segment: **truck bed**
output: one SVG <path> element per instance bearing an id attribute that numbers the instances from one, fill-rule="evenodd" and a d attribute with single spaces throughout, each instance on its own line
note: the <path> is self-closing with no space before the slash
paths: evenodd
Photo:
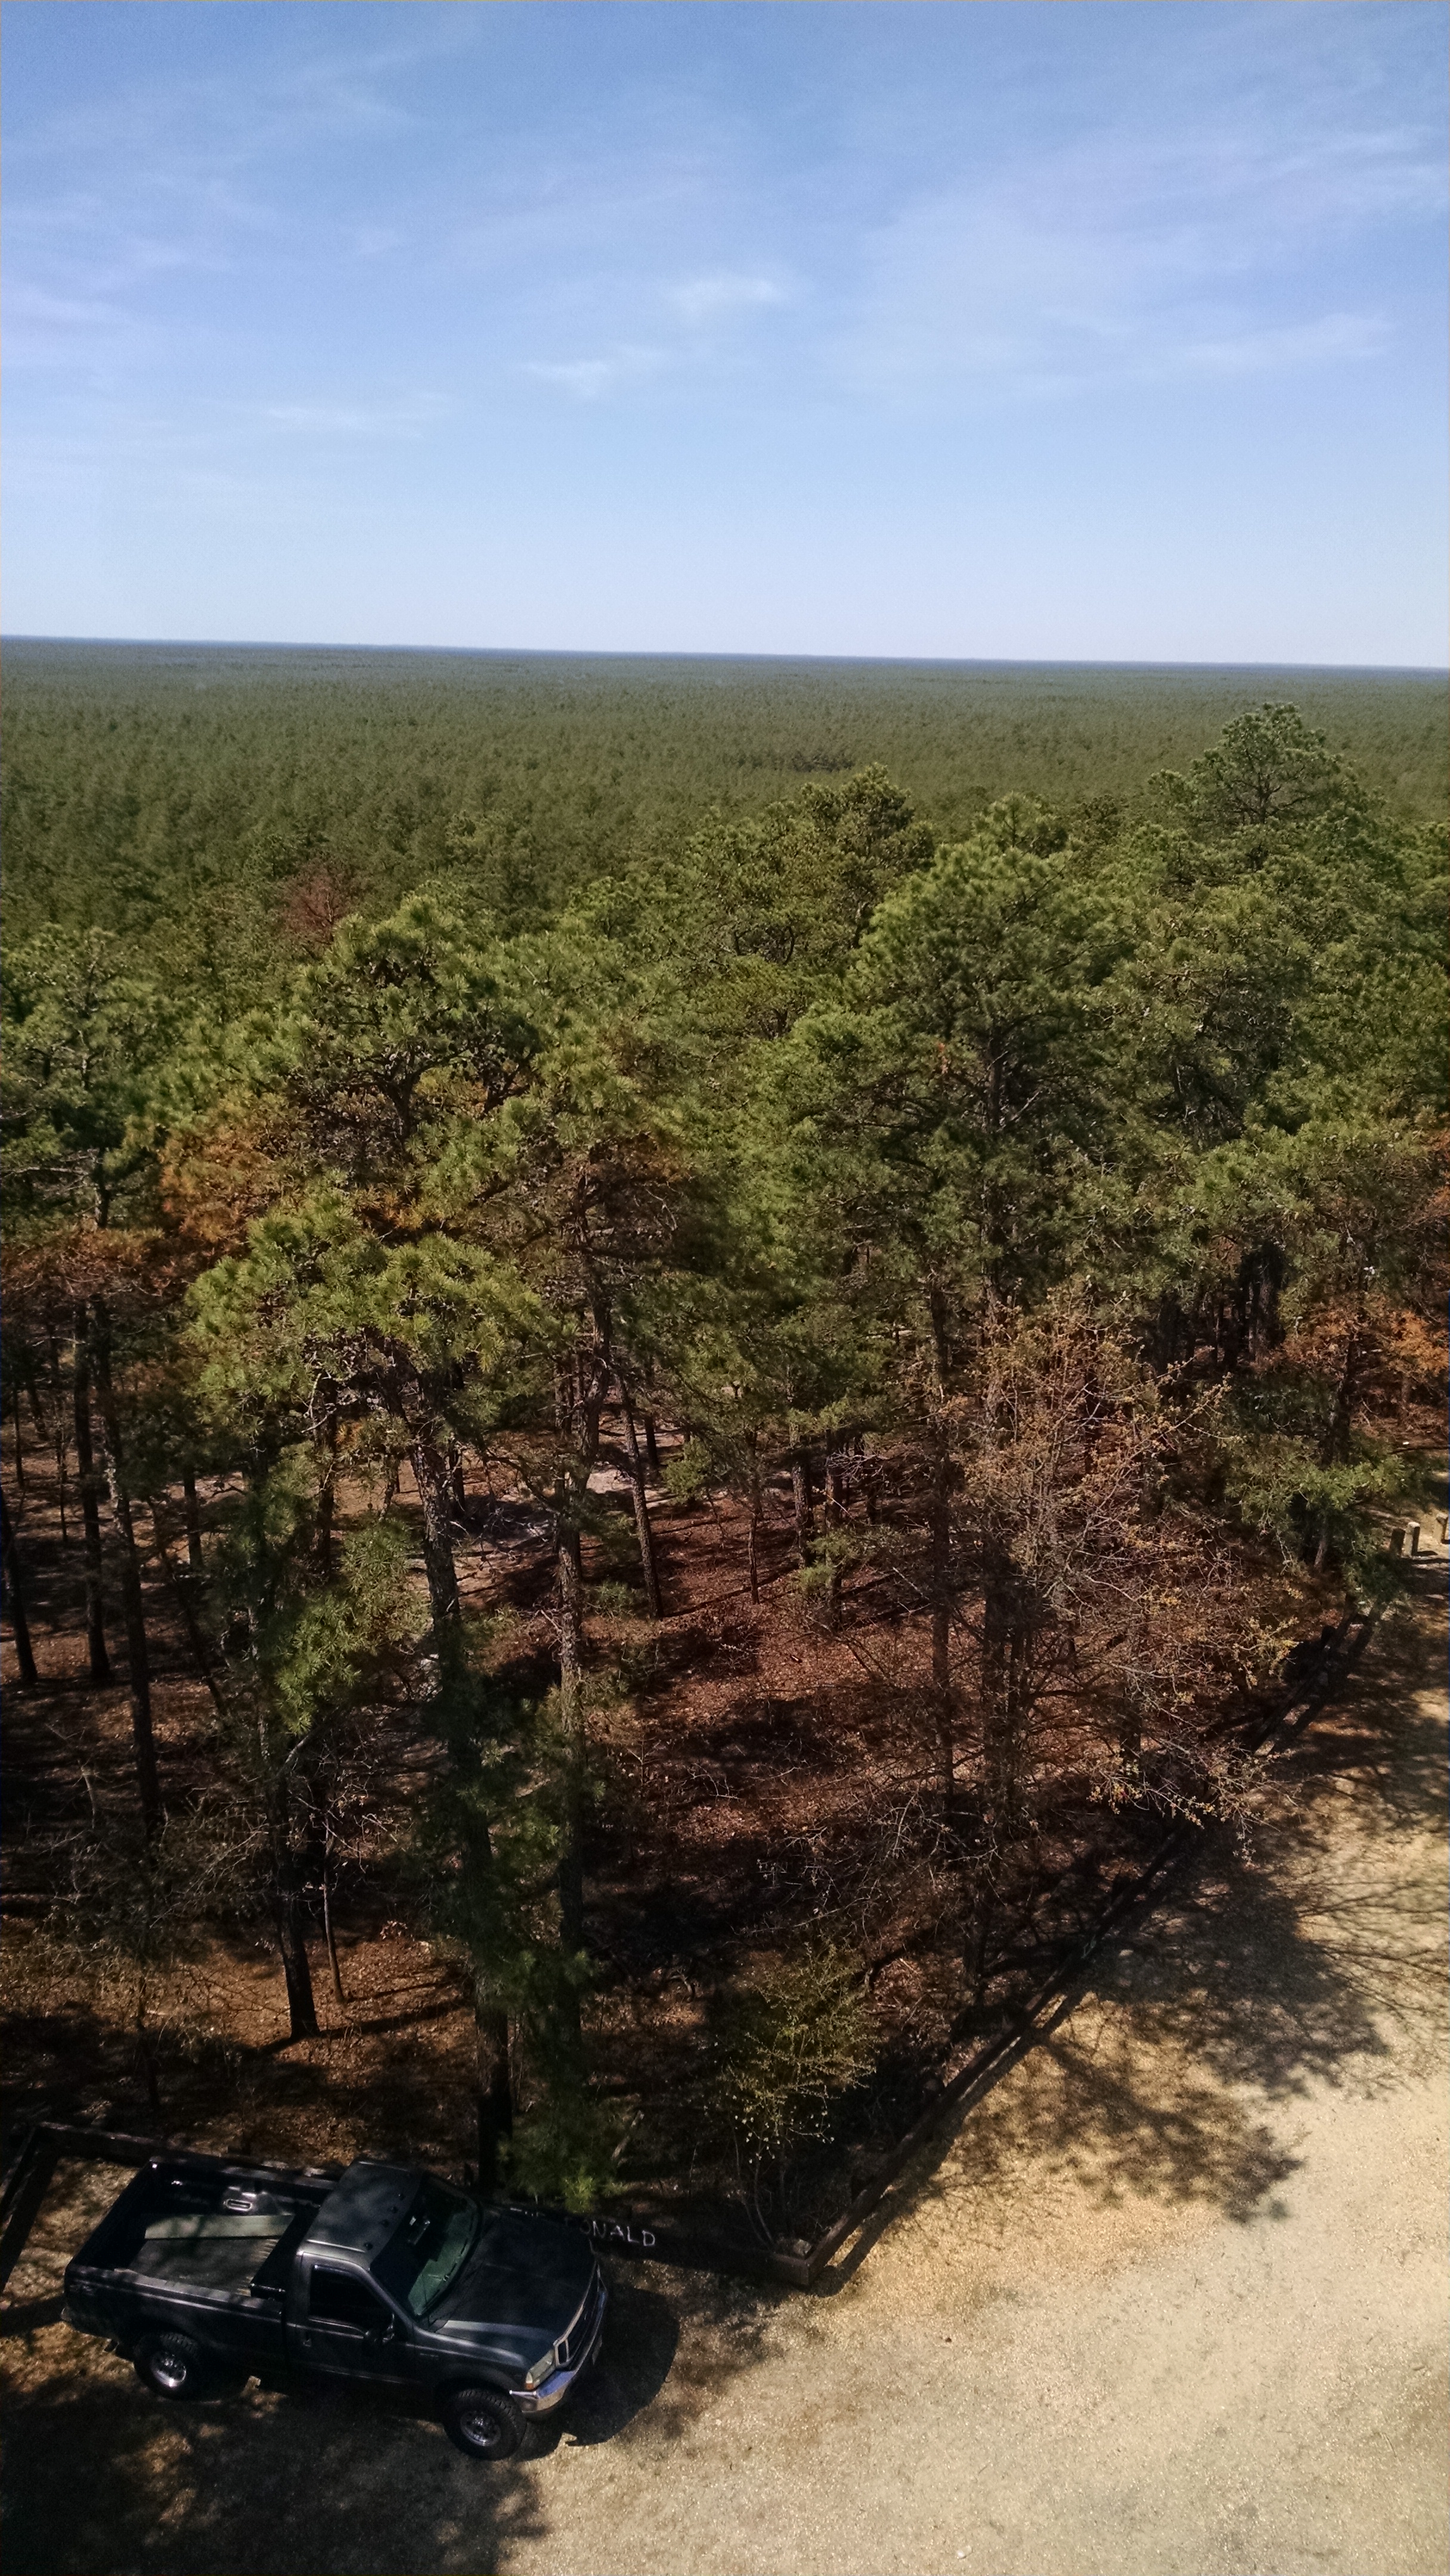
<path id="1" fill-rule="evenodd" d="M 143 2277 L 216 2290 L 246 2292 L 293 2222 L 277 2214 L 216 2212 L 164 2217 L 149 2222 L 129 2268 Z"/>
<path id="2" fill-rule="evenodd" d="M 329 2184 L 269 2174 L 264 2178 L 191 2158 L 152 2166 L 139 2175 L 77 2258 L 82 2267 L 124 2274 L 164 2290 L 282 2299 L 294 2250 L 317 2214 Z"/>

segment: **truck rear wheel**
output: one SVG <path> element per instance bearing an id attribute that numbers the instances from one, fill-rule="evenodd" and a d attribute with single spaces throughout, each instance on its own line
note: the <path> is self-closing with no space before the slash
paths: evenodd
<path id="1" fill-rule="evenodd" d="M 481 2386 L 469 2386 L 449 2391 L 442 2404 L 442 2419 L 450 2440 L 470 2458 L 498 2460 L 512 2456 L 520 2447 L 526 2427 L 521 2411 L 504 2392 Z"/>
<path id="2" fill-rule="evenodd" d="M 140 2378 L 159 2398 L 174 2402 L 195 2398 L 207 2392 L 210 2382 L 202 2352 L 190 2338 L 181 2333 L 165 2332 L 146 2339 L 135 2356 L 135 2367 Z"/>

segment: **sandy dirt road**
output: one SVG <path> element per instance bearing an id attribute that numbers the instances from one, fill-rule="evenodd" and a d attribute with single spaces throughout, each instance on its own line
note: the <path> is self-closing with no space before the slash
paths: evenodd
<path id="1" fill-rule="evenodd" d="M 1443 2464 L 1446 2379 L 1443 1623 L 1427 1598 L 1382 1626 L 1354 1681 L 1285 1761 L 1247 1869 L 1201 1859 L 1020 2064 L 898 2190 L 890 2220 L 812 2299 L 717 2292 L 665 2272 L 620 2274 L 606 2360 L 575 2417 L 538 2455 L 490 2472 L 460 2460 L 433 2424 L 401 2420 L 380 2402 L 256 2390 L 229 2406 L 161 2410 L 118 2361 L 58 2323 L 59 2267 L 108 2179 L 79 2177 L 45 2215 L 2 2320 L 9 2391 L 7 2576 L 382 2576 L 955 2576 L 1440 2576 L 1450 2557 Z"/>

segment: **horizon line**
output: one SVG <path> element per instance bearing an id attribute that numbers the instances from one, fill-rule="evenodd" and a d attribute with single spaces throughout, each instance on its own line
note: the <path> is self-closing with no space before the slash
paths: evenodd
<path id="1" fill-rule="evenodd" d="M 1039 655 L 853 654 L 753 649 L 367 643 L 290 639 L 166 636 L 83 635 L 0 630 L 0 648 L 21 644 L 215 651 L 429 655 L 469 658 L 644 661 L 819 662 L 838 666 L 1196 671 L 1271 671 L 1387 675 L 1450 679 L 1450 665 L 1392 662 L 1288 661 L 1265 658 L 1221 659 Z"/>

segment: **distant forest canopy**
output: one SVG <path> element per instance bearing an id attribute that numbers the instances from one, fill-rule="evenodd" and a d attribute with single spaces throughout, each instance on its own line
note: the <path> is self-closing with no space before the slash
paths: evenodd
<path id="1" fill-rule="evenodd" d="M 230 1007 L 310 945 L 311 930 L 353 907 L 375 915 L 415 889 L 489 913 L 504 931 L 540 927 L 590 881 L 675 852 L 712 810 L 735 819 L 872 764 L 883 766 L 939 842 L 963 839 L 998 797 L 1030 793 L 1067 817 L 1112 799 L 1126 822 L 1153 811 L 1152 773 L 1187 768 L 1229 720 L 1268 699 L 1290 699 L 1393 816 L 1412 822 L 1446 811 L 1445 678 L 1429 673 L 496 654 L 20 641 L 7 645 L 4 819 L 9 937 L 23 940 L 48 920 L 150 940 L 164 926 L 170 973 Z"/>
<path id="2" fill-rule="evenodd" d="M 1260 1777 L 1241 1727 L 1320 1631 L 1396 1584 L 1386 1537 L 1427 1486 L 1444 1354 L 1445 884 L 1440 683 L 1424 677 L 1295 676 L 1192 674 L 35 648 L 12 655 L 5 1034 L 7 1609 L 21 1686 L 104 1689 L 123 1638 L 135 1772 L 25 1846 L 59 1956 L 85 1901 L 95 1938 L 75 1977 L 170 1975 L 191 1944 L 271 1924 L 294 2038 L 318 2032 L 308 1947 L 339 1880 L 442 1948 L 476 2013 L 481 2157 L 551 2196 L 704 2171 L 783 2235 L 814 2207 L 790 2160 L 827 2136 L 876 2146 L 918 2108 L 936 2048 L 1009 2012 L 1033 1942 L 1059 1942 L 1171 1816 L 1242 1826 Z M 153 1727 L 150 1662 L 157 1633 L 197 1683 L 190 1736 Z"/>

